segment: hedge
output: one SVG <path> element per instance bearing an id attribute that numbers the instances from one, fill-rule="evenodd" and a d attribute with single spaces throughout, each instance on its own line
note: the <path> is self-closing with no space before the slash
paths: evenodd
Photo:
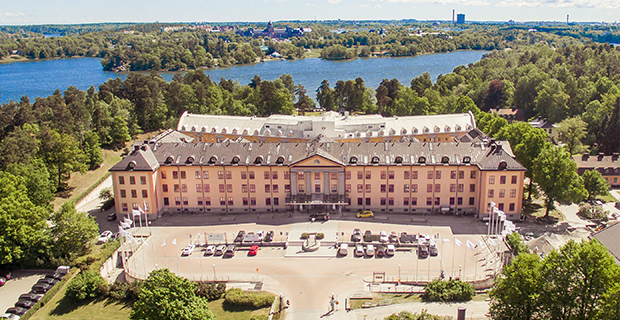
<path id="1" fill-rule="evenodd" d="M 440 280 L 434 280 L 426 285 L 424 294 L 422 295 L 423 301 L 440 301 L 444 302 L 449 301 L 470 301 L 475 294 L 475 290 L 471 284 L 457 280 L 450 280 L 446 281 Z"/>
<path id="2" fill-rule="evenodd" d="M 265 292 L 249 292 L 243 291 L 238 288 L 234 288 L 226 291 L 225 295 L 225 299 L 224 303 L 230 306 L 233 306 L 242 309 L 257 309 L 271 306 L 275 300 L 275 295 Z"/>

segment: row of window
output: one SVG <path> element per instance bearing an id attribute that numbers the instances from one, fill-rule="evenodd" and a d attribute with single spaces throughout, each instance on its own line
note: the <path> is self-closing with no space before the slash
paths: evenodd
<path id="1" fill-rule="evenodd" d="M 501 198 L 505 198 L 505 189 L 500 189 L 498 193 L 498 197 Z M 488 190 L 488 198 L 494 198 L 495 196 L 495 190 L 491 189 L 492 190 Z M 516 198 L 516 189 L 511 189 L 510 192 L 510 198 Z"/>
<path id="2" fill-rule="evenodd" d="M 121 207 L 123 212 L 127 212 L 128 210 L 128 203 L 122 203 Z M 142 208 L 145 212 L 149 212 L 149 207 L 147 203 L 145 201 L 143 204 L 143 208 Z M 133 203 L 132 206 L 133 209 L 138 210 L 140 205 L 137 203 Z"/>
<path id="3" fill-rule="evenodd" d="M 197 197 L 196 202 L 196 206 L 211 206 L 211 197 Z M 174 204 L 177 206 L 183 205 L 184 206 L 189 206 L 189 201 L 188 197 L 174 197 Z M 231 197 L 220 197 L 219 200 L 220 206 L 226 206 L 224 205 L 234 206 L 234 199 Z M 279 206 L 280 202 L 278 196 L 273 198 L 264 198 L 265 205 L 269 206 L 273 204 L 275 206 Z M 248 198 L 244 197 L 242 200 L 242 206 L 250 205 L 254 206 L 258 204 L 255 197 Z M 164 206 L 170 206 L 170 198 L 164 196 L 163 201 Z"/>
<path id="4" fill-rule="evenodd" d="M 264 171 L 264 179 L 268 180 L 271 179 L 277 180 L 279 175 L 278 171 L 274 171 L 272 172 L 268 171 Z M 217 171 L 218 179 L 232 179 L 232 171 Z M 249 178 L 250 179 L 255 179 L 256 176 L 254 171 L 241 171 L 241 179 L 245 180 Z M 195 179 L 209 179 L 209 171 L 195 171 Z M 172 179 L 179 179 L 179 172 L 180 174 L 180 179 L 186 179 L 187 177 L 186 171 L 172 171 Z M 166 171 L 161 171 L 161 178 L 166 180 L 168 175 Z M 284 179 L 290 179 L 290 172 L 286 171 L 284 173 Z"/>
<path id="5" fill-rule="evenodd" d="M 129 179 L 129 184 L 131 185 L 135 185 L 136 183 L 136 177 L 134 176 L 130 176 Z M 140 176 L 140 184 L 142 185 L 146 185 L 146 176 Z M 125 183 L 125 177 L 123 176 L 119 176 L 119 184 L 124 185 Z"/>
<path id="6" fill-rule="evenodd" d="M 131 191 L 130 189 L 131 198 L 137 198 L 138 196 L 137 190 L 133 189 Z M 120 196 L 121 198 L 125 198 L 127 197 L 127 193 L 126 190 L 122 189 L 120 191 Z M 148 198 L 148 191 L 146 190 L 141 190 L 142 199 L 143 198 Z"/>

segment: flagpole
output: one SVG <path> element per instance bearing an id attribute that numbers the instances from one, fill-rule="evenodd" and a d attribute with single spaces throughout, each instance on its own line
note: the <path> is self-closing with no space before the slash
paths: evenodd
<path id="1" fill-rule="evenodd" d="M 464 258 L 463 271 L 463 275 L 466 281 L 466 276 L 465 278 L 466 272 L 466 268 L 467 254 L 468 250 L 464 250 L 465 252 Z"/>
<path id="2" fill-rule="evenodd" d="M 142 248 L 143 250 L 142 255 L 143 259 L 143 263 L 145 275 L 145 280 L 147 276 L 147 275 L 145 259 L 145 250 L 147 249 L 143 248 Z M 145 246 L 149 246 L 148 245 L 143 239 L 143 243 Z"/>
<path id="3" fill-rule="evenodd" d="M 456 248 L 455 250 L 456 244 L 456 238 L 454 238 L 453 245 L 453 251 L 452 268 L 452 275 L 454 278 L 454 266 L 455 260 Z"/>
<path id="4" fill-rule="evenodd" d="M 155 240 L 153 237 L 152 244 L 153 250 L 154 270 L 158 269 L 157 268 L 156 260 L 155 245 Z"/>
<path id="5" fill-rule="evenodd" d="M 168 270 L 168 264 L 167 260 L 168 262 L 166 251 L 165 238 L 164 236 L 163 242 L 164 240 L 163 244 L 164 248 L 164 255 L 166 267 Z"/>

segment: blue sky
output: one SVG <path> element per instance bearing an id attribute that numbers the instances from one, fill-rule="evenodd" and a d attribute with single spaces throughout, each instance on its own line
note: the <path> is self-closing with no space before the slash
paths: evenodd
<path id="1" fill-rule="evenodd" d="M 236 21 L 321 20 L 341 19 L 346 20 L 396 19 L 439 20 L 451 20 L 453 8 L 458 13 L 464 13 L 468 21 L 506 21 L 511 19 L 517 21 L 566 21 L 566 16 L 570 14 L 570 21 L 614 22 L 620 19 L 620 0 L 320 0 L 316 1 L 308 0 L 164 0 L 23 0 L 13 1 L 5 0 L 0 6 L 0 25 L 33 24 L 63 24 L 109 22 L 182 22 L 205 21 L 215 22 Z"/>

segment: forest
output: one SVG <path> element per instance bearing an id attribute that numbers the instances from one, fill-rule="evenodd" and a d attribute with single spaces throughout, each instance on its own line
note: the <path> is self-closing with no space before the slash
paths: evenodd
<path id="1" fill-rule="evenodd" d="M 84 91 L 72 87 L 56 90 L 53 95 L 33 101 L 24 96 L 20 101 L 2 104 L 0 122 L 0 218 L 7 228 L 0 232 L 1 251 L 4 257 L 0 264 L 11 265 L 42 266 L 70 260 L 76 247 L 64 247 L 54 242 L 62 238 L 47 227 L 45 221 L 53 218 L 64 219 L 72 214 L 69 207 L 55 213 L 50 204 L 54 196 L 67 193 L 67 182 L 73 172 L 81 172 L 98 167 L 102 161 L 101 148 L 122 149 L 137 134 L 176 126 L 179 117 L 185 110 L 191 113 L 268 116 L 274 114 L 302 114 L 318 107 L 328 110 L 344 110 L 354 113 L 379 113 L 385 116 L 423 115 L 473 111 L 478 127 L 491 136 L 509 140 L 519 159 L 534 175 L 537 171 L 527 146 L 520 147 L 525 140 L 545 141 L 545 135 L 530 132 L 489 112 L 499 108 L 518 108 L 524 110 L 528 119 L 542 117 L 559 124 L 566 151 L 561 157 L 583 152 L 611 154 L 620 150 L 620 49 L 607 44 L 571 42 L 559 37 L 557 42 L 525 45 L 510 49 L 492 51 L 477 63 L 458 67 L 450 74 L 442 75 L 433 83 L 428 72 L 404 84 L 394 79 L 384 79 L 377 88 L 367 87 L 363 79 L 344 79 L 331 84 L 324 80 L 318 88 L 306 88 L 296 84 L 291 76 L 285 74 L 273 81 L 267 81 L 255 76 L 247 85 L 224 79 L 211 79 L 199 70 L 175 75 L 171 82 L 166 82 L 156 73 L 144 74 L 130 73 L 127 80 L 113 79 Z M 52 248 L 66 248 L 61 251 L 48 250 Z"/>

